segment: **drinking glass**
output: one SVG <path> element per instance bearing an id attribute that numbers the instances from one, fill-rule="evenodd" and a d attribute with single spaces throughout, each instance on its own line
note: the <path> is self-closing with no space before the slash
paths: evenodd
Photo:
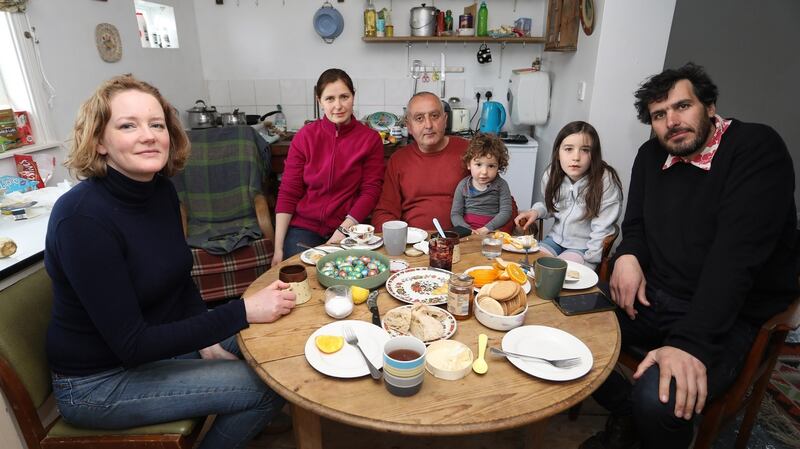
<path id="1" fill-rule="evenodd" d="M 502 248 L 503 240 L 494 238 L 490 236 L 482 239 L 482 246 L 481 250 L 483 256 L 489 259 L 493 259 L 500 256 L 502 252 Z"/>
<path id="2" fill-rule="evenodd" d="M 452 270 L 454 244 L 452 240 L 447 238 L 434 238 L 429 241 L 429 263 L 430 267 L 439 268 L 450 271 Z"/>

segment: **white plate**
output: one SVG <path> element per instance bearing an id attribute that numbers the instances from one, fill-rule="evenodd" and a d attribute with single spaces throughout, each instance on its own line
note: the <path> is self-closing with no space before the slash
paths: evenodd
<path id="1" fill-rule="evenodd" d="M 303 262 L 310 265 L 316 265 L 317 261 L 326 254 L 332 252 L 340 251 L 343 249 L 341 247 L 327 246 L 319 246 L 318 249 L 309 249 L 303 252 L 300 257 Z M 324 249 L 326 251 L 321 251 L 320 249 Z"/>
<path id="2" fill-rule="evenodd" d="M 585 265 L 570 261 L 566 261 L 568 265 L 567 270 L 574 270 L 580 272 L 580 280 L 576 281 L 565 281 L 563 285 L 563 289 L 575 290 L 591 288 L 598 283 L 599 278 L 595 272 Z"/>
<path id="3" fill-rule="evenodd" d="M 331 335 L 344 336 L 343 325 L 349 325 L 359 339 L 359 345 L 367 357 L 379 370 L 382 366 L 383 360 L 383 349 L 385 344 L 390 338 L 388 333 L 382 328 L 363 321 L 355 320 L 345 320 L 330 323 L 316 330 L 308 339 L 305 346 L 305 356 L 310 365 L 319 372 L 333 377 L 344 378 L 354 378 L 369 375 L 369 370 L 365 362 L 355 347 L 346 343 L 340 350 L 332 354 L 324 354 L 316 347 L 315 338 L 319 335 Z"/>
<path id="4" fill-rule="evenodd" d="M 457 328 L 457 323 L 455 317 L 446 310 L 439 308 L 438 309 L 444 313 L 444 319 L 440 321 L 443 329 L 443 335 L 440 339 L 427 341 L 423 342 L 427 345 L 439 340 L 445 340 L 450 338 L 455 332 Z M 389 335 L 391 337 L 410 335 L 410 333 L 402 333 L 393 329 L 388 329 L 382 319 L 382 325 Z M 408 305 L 400 306 L 390 310 L 387 314 L 395 310 L 414 307 L 413 303 Z"/>
<path id="5" fill-rule="evenodd" d="M 347 237 L 340 242 L 340 245 L 345 249 L 373 250 L 378 248 L 383 245 L 383 238 L 378 236 L 373 236 L 368 242 L 364 243 L 359 243 L 350 237 Z"/>
<path id="6" fill-rule="evenodd" d="M 503 338 L 501 344 L 502 350 L 552 359 L 560 359 L 574 357 L 581 357 L 581 363 L 571 368 L 557 368 L 544 361 L 524 360 L 513 357 L 507 357 L 508 361 L 521 370 L 533 376 L 543 379 L 554 381 L 564 381 L 576 379 L 588 373 L 593 365 L 593 356 L 588 347 L 580 340 L 574 336 L 559 329 L 545 326 L 527 325 L 510 330 Z"/>
<path id="7" fill-rule="evenodd" d="M 465 273 L 468 273 L 474 270 L 479 269 L 491 269 L 494 267 L 490 266 L 475 266 L 465 270 L 464 274 Z M 526 283 L 522 285 L 522 287 L 526 295 L 530 293 L 531 289 L 532 288 L 529 280 L 526 280 Z M 474 288 L 475 292 L 477 292 L 481 289 L 477 287 L 476 287 Z M 498 280 L 500 279 L 495 279 Z"/>
<path id="8" fill-rule="evenodd" d="M 522 248 L 518 248 L 509 243 L 505 243 L 502 245 L 502 249 L 509 252 L 516 253 L 524 254 L 525 250 Z M 536 246 L 531 247 L 528 251 L 528 253 L 532 253 L 539 252 L 540 248 L 537 241 Z"/>
<path id="9" fill-rule="evenodd" d="M 407 244 L 414 244 L 426 240 L 429 234 L 424 230 L 419 228 L 413 227 L 408 227 L 407 234 Z"/>
<path id="10" fill-rule="evenodd" d="M 401 301 L 412 304 L 418 302 L 428 305 L 438 305 L 447 303 L 447 291 L 445 288 L 448 284 L 452 272 L 436 268 L 424 267 L 417 267 L 403 270 L 392 275 L 386 282 L 386 289 L 392 296 Z M 438 289 L 443 289 L 443 293 L 436 293 Z"/>

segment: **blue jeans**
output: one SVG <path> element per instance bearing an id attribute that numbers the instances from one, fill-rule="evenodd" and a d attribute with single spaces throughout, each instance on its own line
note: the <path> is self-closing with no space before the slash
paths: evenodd
<path id="1" fill-rule="evenodd" d="M 633 416 L 638 435 L 642 442 L 642 449 L 663 448 L 673 449 L 688 447 L 693 437 L 693 422 L 697 415 L 688 421 L 674 416 L 676 384 L 673 378 L 671 382 L 669 401 L 665 404 L 660 402 L 658 395 L 660 370 L 657 364 L 647 369 L 641 378 L 633 386 L 619 373 L 614 370 L 593 395 L 594 399 L 613 414 L 620 416 Z M 637 301 L 634 308 L 639 312 L 635 320 L 630 320 L 622 309 L 616 310 L 622 336 L 623 350 L 632 346 L 648 352 L 661 346 L 671 327 L 689 311 L 690 302 L 672 296 L 663 291 L 652 288 L 648 285 L 645 292 L 652 306 L 644 306 Z M 737 319 L 730 331 L 718 343 L 723 349 L 706 369 L 709 400 L 724 393 L 737 377 L 758 331 L 757 327 Z"/>
<path id="2" fill-rule="evenodd" d="M 77 426 L 99 429 L 119 429 L 217 414 L 216 418 L 198 449 L 245 448 L 250 440 L 262 431 L 284 404 L 285 400 L 269 388 L 243 360 L 203 360 L 197 351 L 176 358 L 157 361 L 130 368 L 117 368 L 86 376 L 68 376 L 52 374 L 54 393 L 60 413 L 66 421 Z M 234 335 L 221 343 L 222 347 L 241 358 L 241 354 Z"/>
<path id="3" fill-rule="evenodd" d="M 283 261 L 293 256 L 306 250 L 296 244 L 301 242 L 313 247 L 323 244 L 328 241 L 328 238 L 320 235 L 312 231 L 302 228 L 290 226 L 284 239 L 283 252 Z"/>

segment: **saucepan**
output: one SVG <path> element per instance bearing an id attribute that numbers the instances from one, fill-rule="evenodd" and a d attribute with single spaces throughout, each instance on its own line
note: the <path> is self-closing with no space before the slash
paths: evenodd
<path id="1" fill-rule="evenodd" d="M 221 114 L 221 122 L 222 126 L 237 126 L 246 125 L 246 114 L 243 112 L 239 112 L 238 108 L 231 113 L 225 113 Z"/>

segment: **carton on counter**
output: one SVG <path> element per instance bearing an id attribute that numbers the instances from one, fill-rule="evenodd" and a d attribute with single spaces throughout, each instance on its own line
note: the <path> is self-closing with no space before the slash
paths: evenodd
<path id="1" fill-rule="evenodd" d="M 9 149 L 16 148 L 19 144 L 19 137 L 17 129 L 15 115 L 12 109 L 2 109 L 0 112 L 0 152 L 3 152 Z"/>

